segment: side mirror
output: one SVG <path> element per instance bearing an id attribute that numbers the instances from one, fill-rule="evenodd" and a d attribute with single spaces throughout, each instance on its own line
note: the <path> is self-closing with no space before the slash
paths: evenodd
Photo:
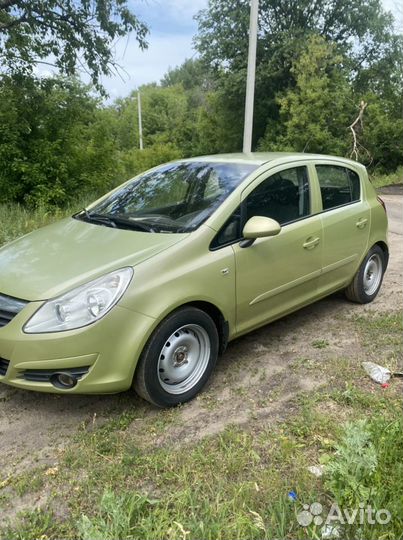
<path id="1" fill-rule="evenodd" d="M 281 225 L 277 221 L 267 217 L 261 216 L 254 216 L 248 220 L 244 227 L 243 232 L 243 237 L 245 240 L 241 241 L 241 247 L 248 247 L 258 238 L 275 236 L 279 234 L 281 230 Z"/>

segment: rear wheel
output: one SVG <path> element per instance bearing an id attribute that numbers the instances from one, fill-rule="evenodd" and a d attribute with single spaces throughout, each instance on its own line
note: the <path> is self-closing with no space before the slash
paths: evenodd
<path id="1" fill-rule="evenodd" d="M 178 310 L 167 317 L 153 333 L 142 354 L 135 374 L 134 387 L 139 396 L 160 407 L 170 407 L 190 400 L 196 396 L 206 383 L 214 367 L 218 355 L 219 343 L 217 329 L 211 317 L 201 310 L 191 307 L 187 307 Z"/>
<path id="2" fill-rule="evenodd" d="M 383 279 L 386 264 L 385 263 L 385 256 L 383 250 L 378 246 L 374 246 L 369 252 L 360 267 L 350 285 L 346 288 L 345 293 L 348 299 L 354 302 L 364 304 L 373 301 L 379 292 Z"/>

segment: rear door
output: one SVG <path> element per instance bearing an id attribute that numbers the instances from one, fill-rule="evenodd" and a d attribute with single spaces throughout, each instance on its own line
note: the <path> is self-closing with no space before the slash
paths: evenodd
<path id="1" fill-rule="evenodd" d="M 363 256 L 367 252 L 370 226 L 370 208 L 364 196 L 362 182 L 358 172 L 347 166 L 330 162 L 321 162 L 315 164 L 315 170 L 321 194 L 322 206 L 321 218 L 323 229 L 322 274 L 319 280 L 319 293 L 331 292 L 348 285 L 351 281 Z"/>

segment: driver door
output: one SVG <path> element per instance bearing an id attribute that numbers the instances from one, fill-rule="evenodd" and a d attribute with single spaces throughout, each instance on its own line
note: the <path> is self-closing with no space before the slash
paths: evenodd
<path id="1" fill-rule="evenodd" d="M 321 271 L 321 261 L 323 238 L 321 219 L 319 215 L 313 215 L 316 209 L 307 165 L 300 165 L 280 170 L 247 188 L 244 193 L 241 206 L 244 223 L 253 216 L 263 216 L 273 218 L 283 227 L 277 236 L 256 239 L 250 247 L 241 247 L 242 243 L 234 244 L 236 271 L 237 316 L 237 333 L 242 333 L 275 319 L 307 303 L 315 297 L 318 287 L 318 281 Z"/>

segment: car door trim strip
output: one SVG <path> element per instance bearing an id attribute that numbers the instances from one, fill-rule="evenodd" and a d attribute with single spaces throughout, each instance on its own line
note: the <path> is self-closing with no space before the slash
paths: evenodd
<path id="1" fill-rule="evenodd" d="M 320 269 L 313 272 L 296 279 L 295 280 L 280 286 L 276 288 L 266 292 L 258 296 L 253 300 L 251 301 L 249 305 L 253 305 L 260 302 L 268 299 L 289 289 L 293 288 L 313 279 L 321 275 L 321 271 Z"/>
<path id="2" fill-rule="evenodd" d="M 322 274 L 324 274 L 330 272 L 348 264 L 355 261 L 358 257 L 358 254 L 354 254 L 346 258 L 335 262 L 322 268 Z"/>

